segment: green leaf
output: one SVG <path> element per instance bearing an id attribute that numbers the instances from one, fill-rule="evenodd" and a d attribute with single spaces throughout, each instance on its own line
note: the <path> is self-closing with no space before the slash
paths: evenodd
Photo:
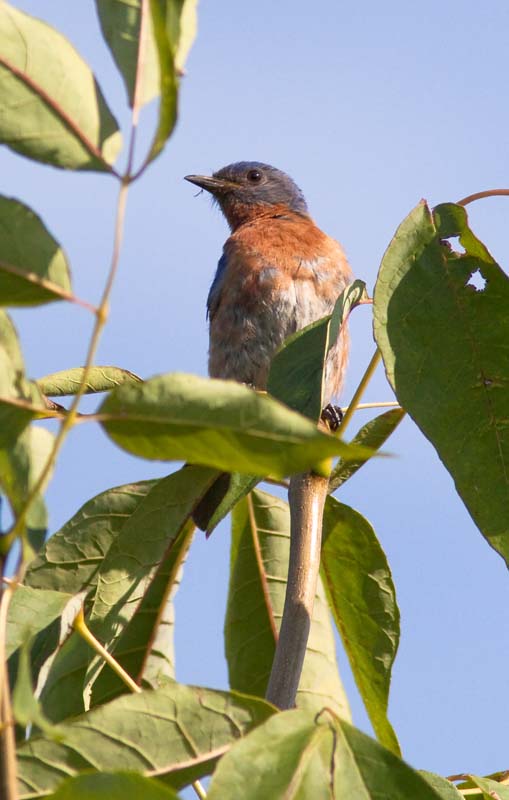
<path id="1" fill-rule="evenodd" d="M 177 546 L 178 537 L 192 513 L 194 507 L 215 476 L 214 471 L 198 467 L 188 467 L 156 482 L 127 520 L 112 543 L 99 568 L 95 591 L 87 618 L 87 623 L 93 634 L 114 654 L 119 638 L 128 624 L 142 607 L 143 599 L 157 573 L 160 563 L 170 556 L 173 546 L 177 547 L 176 563 L 184 555 Z M 49 718 L 56 722 L 81 712 L 84 707 L 84 700 L 100 672 L 105 666 L 103 659 L 95 655 L 77 633 L 73 633 L 55 657 L 41 694 L 44 711 Z M 145 644 L 148 656 L 152 646 L 148 628 Z M 113 683 L 106 681 L 107 691 Z M 138 643 L 141 636 L 137 631 Z"/>
<path id="2" fill-rule="evenodd" d="M 231 688 L 264 697 L 270 673 L 284 605 L 289 556 L 290 518 L 288 504 L 271 495 L 257 490 L 238 503 L 233 513 L 233 521 L 229 588 L 225 629 L 225 647 Z M 348 705 L 338 672 L 333 632 L 322 584 L 318 582 L 309 639 L 297 696 L 297 706 L 316 710 L 328 706 L 344 717 L 349 717 Z"/>
<path id="3" fill-rule="evenodd" d="M 392 409 L 371 420 L 361 428 L 350 443 L 364 446 L 370 449 L 373 455 L 380 449 L 402 420 L 405 414 L 404 409 Z M 332 471 L 329 486 L 330 494 L 335 491 L 358 471 L 373 456 L 371 455 L 352 461 L 339 461 Z"/>
<path id="4" fill-rule="evenodd" d="M 28 725 L 35 725 L 48 736 L 58 738 L 60 733 L 57 727 L 52 725 L 45 717 L 41 709 L 40 704 L 34 695 L 32 684 L 30 661 L 30 642 L 26 638 L 21 647 L 18 664 L 17 679 L 12 694 L 12 710 L 15 721 L 25 729 Z"/>
<path id="5" fill-rule="evenodd" d="M 272 360 L 267 387 L 269 393 L 288 406 L 317 422 L 325 405 L 323 395 L 325 367 L 328 354 L 337 341 L 343 325 L 352 309 L 367 295 L 364 281 L 356 280 L 343 291 L 336 302 L 333 313 L 309 325 L 287 338 Z"/>
<path id="6" fill-rule="evenodd" d="M 6 635 L 6 654 L 7 658 L 26 641 L 45 628 L 61 615 L 73 596 L 68 593 L 50 590 L 34 589 L 27 586 L 21 585 L 16 588 L 9 607 Z"/>
<path id="7" fill-rule="evenodd" d="M 86 385 L 85 394 L 104 392 L 110 391 L 117 386 L 127 383 L 138 383 L 142 381 L 136 374 L 124 369 L 112 366 L 95 366 L 90 369 Z M 57 372 L 37 379 L 36 383 L 43 394 L 49 397 L 57 397 L 75 395 L 79 389 L 85 368 L 79 367 Z"/>
<path id="8" fill-rule="evenodd" d="M 63 780 L 85 771 L 109 771 L 113 765 L 120 770 L 128 770 L 163 779 L 169 784 L 178 786 L 181 780 L 179 773 L 185 772 L 185 783 L 210 772 L 218 759 L 234 741 L 274 713 L 274 708 L 262 700 L 237 694 L 190 687 L 173 683 L 157 691 L 147 690 L 135 695 L 123 696 L 59 726 L 63 738 L 59 743 L 40 736 L 32 737 L 18 748 L 18 775 L 20 800 L 33 800 L 55 790 Z"/>
<path id="9" fill-rule="evenodd" d="M 484 778 L 470 775 L 469 777 L 472 784 L 481 790 L 483 800 L 509 800 L 509 786 L 501 784 L 489 778 Z"/>
<path id="10" fill-rule="evenodd" d="M 138 81 L 137 94 L 137 105 L 142 106 L 158 96 L 160 88 L 158 54 L 154 44 L 152 17 L 149 4 L 143 0 L 96 0 L 95 4 L 103 35 L 124 81 L 129 100 L 129 106 L 133 106 L 136 85 Z M 143 37 L 139 37 L 143 27 Z"/>
<path id="11" fill-rule="evenodd" d="M 425 204 L 419 204 L 400 226 L 382 261 L 374 297 L 375 335 L 384 360 L 387 376 L 400 402 L 434 446 L 454 480 L 458 492 L 475 522 L 492 547 L 509 563 L 509 484 L 507 478 L 509 467 L 509 364 L 506 345 L 509 340 L 509 279 L 469 229 L 464 208 L 450 204 L 438 206 L 433 217 Z M 443 239 L 459 234 L 465 254 L 455 253 Z M 486 282 L 484 289 L 478 290 L 468 282 L 477 271 Z"/>
<path id="12" fill-rule="evenodd" d="M 442 800 L 464 800 L 463 796 L 449 780 L 430 772 L 419 770 L 419 773 L 425 780 L 435 791 Z"/>
<path id="13" fill-rule="evenodd" d="M 46 228 L 40 218 L 27 206 L 17 200 L 0 195 L 0 274 L 1 278 L 0 305 L 29 306 L 67 298 L 71 291 L 69 267 L 65 254 L 58 243 Z"/>
<path id="14" fill-rule="evenodd" d="M 109 171 L 121 145 L 121 138 L 116 121 L 109 110 L 91 70 L 65 37 L 45 23 L 18 10 L 3 1 L 0 6 L 0 140 L 14 150 L 33 159 L 59 167 L 73 169 Z"/>
<path id="15" fill-rule="evenodd" d="M 292 710 L 277 714 L 233 746 L 221 760 L 214 774 L 207 794 L 208 800 L 232 800 L 239 797 L 239 786 L 242 786 L 242 800 L 258 800 L 263 797 L 272 800 L 299 799 L 328 800 L 332 797 L 360 800 L 378 800 L 383 797 L 395 800 L 439 800 L 439 796 L 418 773 L 390 752 L 343 720 L 337 718 L 327 711 L 317 716 L 301 710 Z"/>
<path id="16" fill-rule="evenodd" d="M 174 678 L 174 647 L 173 643 L 174 621 L 173 598 L 179 588 L 181 568 L 194 535 L 194 525 L 188 521 L 161 563 L 136 612 L 132 617 L 119 637 L 115 647 L 115 659 L 134 680 L 146 688 L 156 688 L 161 685 L 161 678 Z M 92 687 L 91 705 L 99 705 L 129 691 L 124 682 L 111 670 L 103 669 Z"/>
<path id="17" fill-rule="evenodd" d="M 8 498 L 14 514 L 17 515 L 24 507 L 29 494 L 38 479 L 53 446 L 55 436 L 47 430 L 40 427 L 33 426 L 25 429 L 13 444 L 0 450 L 0 485 Z M 34 500 L 28 511 L 26 518 L 26 524 L 32 537 L 42 539 L 47 528 L 47 511 L 40 493 Z"/>
<path id="18" fill-rule="evenodd" d="M 387 716 L 387 708 L 392 666 L 399 642 L 399 615 L 391 573 L 384 553 L 370 524 L 359 513 L 329 497 L 326 502 L 324 512 L 321 572 L 331 609 L 349 659 L 354 677 L 376 734 L 381 743 L 397 754 L 400 754 L 399 744 Z"/>
<path id="19" fill-rule="evenodd" d="M 111 545 L 131 516 L 157 481 L 142 481 L 113 488 L 103 492 L 85 503 L 82 507 L 61 529 L 50 537 L 39 554 L 28 566 L 24 582 L 27 586 L 40 589 L 52 589 L 73 594 L 96 587 L 98 572 Z"/>
<path id="20" fill-rule="evenodd" d="M 8 315 L 0 309 L 0 449 L 12 447 L 18 437 L 32 419 L 46 409 L 41 395 L 36 386 L 25 378 L 23 361 L 16 331 Z"/>
<path id="21" fill-rule="evenodd" d="M 60 784 L 58 790 L 50 796 L 49 800 L 141 800 L 178 800 L 178 796 L 172 788 L 163 785 L 160 781 L 142 776 L 136 773 L 104 772 L 103 773 L 85 774 L 67 780 Z"/>
<path id="22" fill-rule="evenodd" d="M 145 458 L 163 460 L 184 460 L 207 465 L 231 472 L 270 474 L 280 477 L 312 468 L 322 471 L 321 462 L 335 454 L 354 459 L 365 454 L 366 449 L 348 445 L 329 435 L 318 431 L 315 425 L 271 398 L 232 381 L 210 380 L 190 375 L 176 373 L 157 377 L 138 385 L 127 384 L 112 391 L 100 407 L 101 423 L 110 437 L 126 451 Z"/>

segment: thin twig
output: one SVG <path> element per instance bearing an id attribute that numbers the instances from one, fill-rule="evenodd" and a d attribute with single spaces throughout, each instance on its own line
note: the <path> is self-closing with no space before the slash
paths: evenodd
<path id="1" fill-rule="evenodd" d="M 9 682 L 6 658 L 6 632 L 7 616 L 11 598 L 16 587 L 15 581 L 11 581 L 3 589 L 0 596 L 0 799 L 5 800 L 17 800 L 18 796 L 16 773 L 16 748 Z"/>
<path id="2" fill-rule="evenodd" d="M 365 372 L 357 388 L 351 401 L 337 430 L 337 435 L 341 436 L 358 406 L 360 400 L 379 363 L 381 356 L 380 352 L 377 348 L 367 367 Z"/>
<path id="3" fill-rule="evenodd" d="M 509 189 L 492 189 L 475 193 L 468 196 L 456 202 L 457 205 L 465 206 L 470 203 L 480 199 L 497 196 L 509 196 Z"/>

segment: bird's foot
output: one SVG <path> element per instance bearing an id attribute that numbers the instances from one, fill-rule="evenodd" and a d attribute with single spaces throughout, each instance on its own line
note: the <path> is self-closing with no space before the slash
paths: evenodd
<path id="1" fill-rule="evenodd" d="M 321 414 L 321 418 L 324 423 L 328 426 L 331 431 L 336 431 L 341 423 L 343 419 L 343 413 L 340 407 L 330 404 L 328 404 L 323 410 Z"/>

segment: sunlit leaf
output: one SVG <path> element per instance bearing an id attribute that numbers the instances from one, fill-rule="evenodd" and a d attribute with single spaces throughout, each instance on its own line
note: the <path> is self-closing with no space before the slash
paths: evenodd
<path id="1" fill-rule="evenodd" d="M 125 383 L 139 383 L 142 379 L 128 370 L 112 366 L 94 366 L 89 371 L 86 385 L 85 394 L 105 392 Z M 43 394 L 49 397 L 57 397 L 74 395 L 78 392 L 85 368 L 79 367 L 57 372 L 37 379 L 36 383 Z"/>
<path id="2" fill-rule="evenodd" d="M 233 513 L 233 522 L 229 588 L 225 629 L 225 645 L 231 688 L 264 697 L 271 669 L 285 598 L 289 558 L 290 520 L 288 504 L 269 494 L 256 490 L 238 504 Z M 325 706 L 332 708 L 343 717 L 349 718 L 348 705 L 338 672 L 333 631 L 322 584 L 320 580 L 317 589 L 309 638 L 297 698 L 297 706 L 318 710 Z"/>
<path id="3" fill-rule="evenodd" d="M 438 206 L 433 215 L 423 202 L 401 224 L 382 261 L 374 297 L 375 335 L 384 360 L 387 376 L 400 402 L 434 446 L 455 481 L 456 488 L 475 522 L 490 544 L 509 562 L 509 518 L 507 512 L 509 501 L 509 361 L 508 357 L 509 327 L 509 279 L 468 227 L 465 209 L 451 204 Z M 457 254 L 444 239 L 458 236 L 465 252 Z M 477 290 L 470 280 L 477 273 L 485 287 Z"/>
<path id="4" fill-rule="evenodd" d="M 353 439 L 351 443 L 368 447 L 374 455 L 382 446 L 398 426 L 405 414 L 404 409 L 391 409 L 390 411 L 383 413 L 371 420 L 361 428 Z M 340 459 L 332 471 L 329 484 L 329 492 L 334 492 L 364 465 L 373 456 L 369 455 L 358 460 L 346 462 Z"/>
<path id="5" fill-rule="evenodd" d="M 27 206 L 15 199 L 0 196 L 0 305 L 34 305 L 62 299 L 69 294 L 71 289 L 68 263 L 65 254 L 58 243 L 46 228 L 40 218 Z"/>
<path id="6" fill-rule="evenodd" d="M 419 774 L 426 780 L 442 800 L 464 800 L 463 796 L 449 780 L 430 772 L 419 770 Z"/>
<path id="7" fill-rule="evenodd" d="M 474 786 L 480 789 L 483 800 L 509 800 L 509 786 L 501 784 L 500 783 L 489 778 L 487 778 L 470 775 L 470 783 Z"/>
<path id="8" fill-rule="evenodd" d="M 116 121 L 109 110 L 91 70 L 65 37 L 45 23 L 18 10 L 3 1 L 0 5 L 0 140 L 16 151 L 33 159 L 64 168 L 109 171 L 121 145 L 121 138 Z"/>
<path id="9" fill-rule="evenodd" d="M 179 773 L 184 773 L 186 783 L 210 772 L 218 759 L 236 739 L 274 713 L 275 709 L 262 700 L 233 693 L 215 691 L 172 683 L 162 689 L 124 696 L 60 725 L 62 739 L 59 743 L 40 736 L 33 736 L 18 748 L 18 776 L 20 800 L 39 798 L 55 790 L 63 780 L 85 771 L 107 771 L 113 768 L 134 771 L 162 779 L 177 787 L 181 781 Z"/>
<path id="10" fill-rule="evenodd" d="M 112 391 L 100 407 L 101 424 L 112 439 L 127 451 L 148 459 L 179 460 L 204 464 L 231 472 L 272 474 L 278 477 L 312 468 L 321 469 L 321 462 L 334 454 L 354 458 L 366 454 L 365 449 L 348 445 L 329 435 L 318 431 L 315 425 L 271 398 L 233 381 L 209 380 L 195 376 L 175 373 L 156 377 L 138 385 L 126 384 Z"/>
<path id="11" fill-rule="evenodd" d="M 20 648 L 16 682 L 12 692 L 12 711 L 15 721 L 24 728 L 30 725 L 35 725 L 49 737 L 59 737 L 58 727 L 54 726 L 45 718 L 39 702 L 36 698 L 33 691 L 29 652 L 30 648 L 30 642 L 27 637 Z"/>
<path id="12" fill-rule="evenodd" d="M 287 338 L 272 360 L 267 387 L 269 393 L 293 409 L 317 422 L 325 404 L 323 396 L 324 378 L 327 368 L 327 355 L 338 340 L 342 326 L 351 310 L 367 294 L 364 281 L 357 280 L 342 292 L 336 303 L 332 314 L 314 322 Z"/>
<path id="13" fill-rule="evenodd" d="M 359 513 L 329 497 L 324 510 L 322 560 L 321 572 L 332 612 L 350 662 L 355 679 L 376 734 L 382 744 L 399 755 L 399 744 L 387 716 L 387 708 L 392 666 L 399 642 L 399 615 L 391 573 L 384 553 L 370 524 Z"/>
<path id="14" fill-rule="evenodd" d="M 241 785 L 243 800 L 258 800 L 263 797 L 272 800 L 287 800 L 291 798 L 319 800 L 328 800 L 332 797 L 356 800 L 411 800 L 439 800 L 439 796 L 421 776 L 389 751 L 345 721 L 337 718 L 326 710 L 319 716 L 299 709 L 278 713 L 233 746 L 221 760 L 214 774 L 207 794 L 208 800 L 233 800 L 238 797 Z"/>

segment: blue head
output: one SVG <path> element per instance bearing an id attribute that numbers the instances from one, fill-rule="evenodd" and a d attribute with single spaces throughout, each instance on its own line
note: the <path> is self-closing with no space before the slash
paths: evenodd
<path id="1" fill-rule="evenodd" d="M 229 224 L 233 229 L 246 220 L 272 209 L 276 212 L 285 209 L 307 216 L 308 210 L 304 197 L 300 189 L 288 175 L 272 166 L 258 162 L 238 162 L 222 168 L 211 176 L 191 175 L 185 176 L 187 180 L 210 192 L 221 208 Z"/>

